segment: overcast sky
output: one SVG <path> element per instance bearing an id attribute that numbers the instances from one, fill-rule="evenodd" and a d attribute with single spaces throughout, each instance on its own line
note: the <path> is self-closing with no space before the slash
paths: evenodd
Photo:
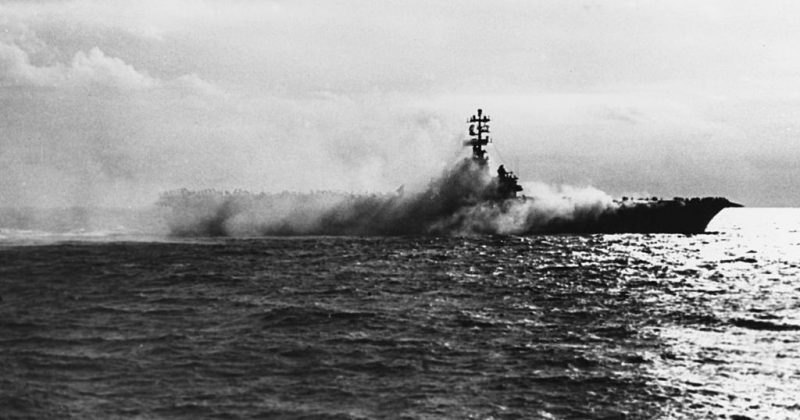
<path id="1" fill-rule="evenodd" d="M 77 205 L 136 206 L 153 203 L 161 191 L 176 188 L 240 188 L 259 191 L 300 190 L 392 191 L 402 184 L 424 183 L 466 152 L 458 146 L 466 131 L 465 119 L 479 106 L 493 117 L 492 161 L 516 170 L 522 181 L 597 187 L 613 195 L 644 194 L 666 196 L 722 195 L 750 206 L 800 205 L 800 2 L 792 1 L 395 1 L 71 1 L 0 1 L 0 206 L 54 206 Z"/>

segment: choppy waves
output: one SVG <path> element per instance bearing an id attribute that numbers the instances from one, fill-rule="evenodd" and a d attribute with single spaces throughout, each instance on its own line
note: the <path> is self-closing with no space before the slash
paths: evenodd
<path id="1" fill-rule="evenodd" d="M 0 402 L 7 416 L 25 418 L 149 417 L 526 418 L 795 418 L 798 413 L 800 294 L 795 280 L 800 274 L 800 236 L 785 228 L 746 230 L 727 217 L 739 215 L 748 220 L 775 220 L 774 213 L 745 209 L 724 212 L 712 235 L 640 235 L 434 238 L 430 237 L 218 239 L 184 243 L 72 242 L 52 245 L 0 248 L 0 352 L 4 373 L 0 381 Z"/>

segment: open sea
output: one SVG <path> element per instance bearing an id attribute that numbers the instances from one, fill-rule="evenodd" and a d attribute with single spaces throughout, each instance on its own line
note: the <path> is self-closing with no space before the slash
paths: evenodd
<path id="1" fill-rule="evenodd" d="M 60 233 L 0 230 L 0 419 L 191 419 L 202 418 L 375 419 L 800 419 L 800 209 L 743 209 L 724 209 L 702 235 L 563 235 L 520 237 L 277 237 L 234 239 L 174 239 L 127 232 L 82 232 Z"/>

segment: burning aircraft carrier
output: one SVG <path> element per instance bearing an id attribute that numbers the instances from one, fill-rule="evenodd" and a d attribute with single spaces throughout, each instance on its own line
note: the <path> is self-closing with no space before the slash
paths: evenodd
<path id="1" fill-rule="evenodd" d="M 158 203 L 167 209 L 167 223 L 173 235 L 182 236 L 341 235 L 458 235 L 481 234 L 521 235 L 570 233 L 575 234 L 610 233 L 671 233 L 692 234 L 704 232 L 711 219 L 724 208 L 741 206 L 724 198 L 716 197 L 660 199 L 656 198 L 626 198 L 615 200 L 604 194 L 590 197 L 524 195 L 517 175 L 500 165 L 493 176 L 486 147 L 490 142 L 490 118 L 479 109 L 469 120 L 469 137 L 463 144 L 471 149 L 471 155 L 445 171 L 421 191 L 365 195 L 337 193 L 307 193 L 254 194 L 240 191 L 231 193 L 212 190 L 198 191 L 180 190 L 163 193 Z"/>

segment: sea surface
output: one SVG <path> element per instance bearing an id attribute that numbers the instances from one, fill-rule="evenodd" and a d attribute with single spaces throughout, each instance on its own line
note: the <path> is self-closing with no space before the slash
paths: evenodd
<path id="1" fill-rule="evenodd" d="M 800 209 L 724 209 L 702 235 L 567 235 L 516 237 L 310 237 L 182 240 L 117 231 L 58 233 L 0 230 L 0 418 L 51 419 L 175 418 L 502 419 L 800 419 Z"/>

